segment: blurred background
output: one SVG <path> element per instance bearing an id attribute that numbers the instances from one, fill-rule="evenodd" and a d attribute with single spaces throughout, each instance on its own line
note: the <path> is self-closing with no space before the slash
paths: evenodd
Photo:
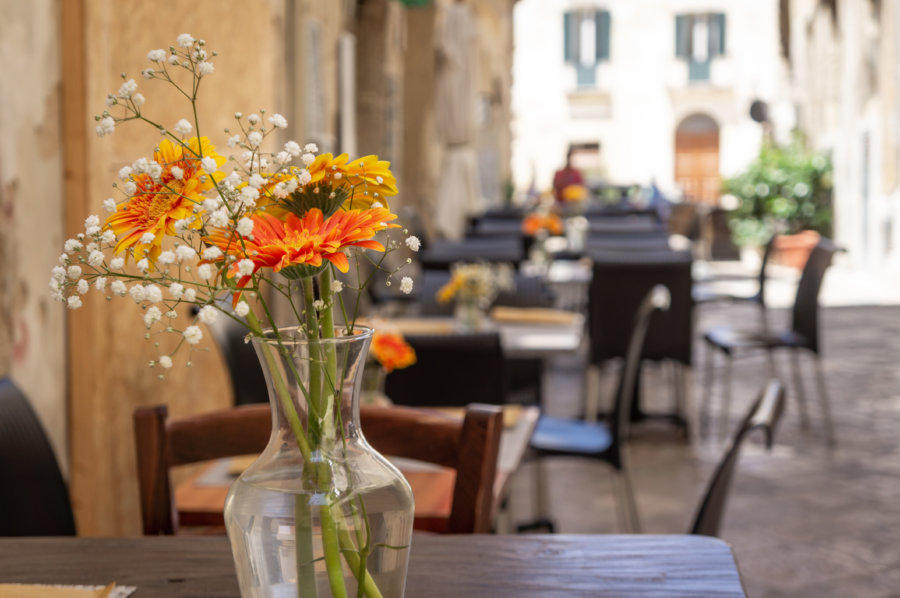
<path id="1" fill-rule="evenodd" d="M 219 53 L 200 97 L 204 130 L 222 150 L 235 111 L 281 113 L 289 120 L 282 140 L 317 143 L 322 152 L 377 155 L 391 161 L 400 192 L 390 207 L 425 241 L 462 238 L 468 219 L 488 209 L 534 204 L 552 191 L 555 173 L 570 159 L 594 201 L 657 209 L 682 236 L 698 242 L 705 259 L 739 259 L 743 247 L 755 252 L 772 232 L 818 231 L 848 250 L 838 260 L 861 293 L 873 279 L 888 284 L 900 271 L 900 0 L 199 0 L 158 4 L 133 0 L 0 0 L 0 375 L 10 376 L 25 390 L 42 419 L 69 482 L 81 534 L 130 535 L 140 533 L 130 412 L 138 405 L 168 402 L 175 416 L 227 406 L 232 403 L 221 357 L 213 347 L 160 382 L 146 364 L 158 352 L 139 337 L 137 305 L 110 309 L 96 296 L 78 313 L 68 313 L 48 297 L 47 280 L 66 239 L 82 229 L 85 215 L 99 212 L 119 168 L 153 148 L 155 133 L 141 127 L 122 127 L 112 138 L 97 139 L 93 119 L 125 74 L 138 80 L 156 121 L 173 125 L 189 107 L 157 100 L 158 85 L 144 84 L 139 75 L 150 49 L 169 47 L 179 33 L 191 33 Z"/>

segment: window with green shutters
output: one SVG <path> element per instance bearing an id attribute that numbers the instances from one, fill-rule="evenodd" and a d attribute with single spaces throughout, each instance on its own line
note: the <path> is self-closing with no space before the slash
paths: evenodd
<path id="1" fill-rule="evenodd" d="M 596 67 L 601 61 L 608 60 L 610 56 L 610 13 L 606 10 L 581 10 L 565 12 L 563 16 L 564 42 L 564 61 L 575 66 L 578 87 L 583 88 L 594 87 L 596 83 Z"/>
<path id="2" fill-rule="evenodd" d="M 689 82 L 704 82 L 709 80 L 711 61 L 725 53 L 726 29 L 725 13 L 720 13 L 679 14 L 675 18 L 675 57 L 686 60 L 688 64 Z"/>

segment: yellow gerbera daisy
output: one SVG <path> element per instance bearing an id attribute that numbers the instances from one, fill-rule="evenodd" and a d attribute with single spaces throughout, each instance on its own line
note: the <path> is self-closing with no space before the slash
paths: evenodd
<path id="1" fill-rule="evenodd" d="M 381 160 L 376 155 L 371 155 L 349 161 L 347 153 L 335 157 L 328 153 L 319 155 L 308 168 L 311 178 L 310 185 L 318 184 L 333 188 L 350 185 L 351 191 L 343 206 L 344 210 L 368 208 L 376 201 L 388 208 L 386 197 L 397 195 L 396 179 L 390 169 L 390 162 Z"/>

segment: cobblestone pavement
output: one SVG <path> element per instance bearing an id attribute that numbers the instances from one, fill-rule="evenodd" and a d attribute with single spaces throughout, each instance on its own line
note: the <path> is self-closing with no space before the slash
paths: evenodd
<path id="1" fill-rule="evenodd" d="M 811 419 L 809 428 L 801 427 L 793 387 L 789 385 L 788 405 L 771 451 L 766 451 L 757 436 L 749 439 L 741 456 L 721 534 L 734 550 L 750 597 L 900 597 L 900 305 L 852 306 L 852 277 L 831 281 L 832 296 L 825 296 L 820 320 L 825 372 L 836 426 L 837 446 L 829 450 L 824 443 L 821 415 L 809 358 L 801 358 Z M 634 428 L 630 463 L 644 533 L 683 533 L 688 529 L 705 484 L 724 448 L 726 437 L 766 379 L 766 362 L 762 354 L 736 360 L 734 371 L 733 411 L 726 425 L 712 426 L 687 442 L 668 424 L 653 421 Z M 608 468 L 602 463 L 562 458 L 545 461 L 549 509 L 561 533 L 611 533 L 619 531 Z M 581 412 L 583 362 L 573 358 L 555 362 L 547 383 L 553 390 L 547 411 L 563 416 Z M 533 466 L 526 464 L 514 480 L 509 512 L 511 520 L 529 520 L 534 514 Z M 697 309 L 697 332 L 716 324 L 746 321 L 755 315 L 749 305 L 710 305 Z M 663 408 L 670 403 L 667 369 L 652 366 L 645 374 L 646 404 Z M 704 346 L 699 341 L 694 350 L 693 412 L 700 397 L 701 376 L 696 364 L 705 364 Z M 785 322 L 788 315 L 784 308 L 773 309 L 772 320 Z M 784 354 L 776 362 L 787 380 L 789 362 Z M 720 414 L 714 401 L 713 422 Z"/>

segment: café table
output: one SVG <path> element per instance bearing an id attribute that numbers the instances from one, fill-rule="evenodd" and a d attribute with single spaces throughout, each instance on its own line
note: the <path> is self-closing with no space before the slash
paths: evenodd
<path id="1" fill-rule="evenodd" d="M 406 592 L 407 598 L 570 597 L 738 598 L 746 596 L 730 546 L 713 537 L 682 535 L 450 535 L 413 534 Z M 226 538 L 175 536 L 132 538 L 0 538 L 0 583 L 106 585 L 114 581 L 117 585 L 137 587 L 135 598 L 239 598 L 231 553 Z"/>

